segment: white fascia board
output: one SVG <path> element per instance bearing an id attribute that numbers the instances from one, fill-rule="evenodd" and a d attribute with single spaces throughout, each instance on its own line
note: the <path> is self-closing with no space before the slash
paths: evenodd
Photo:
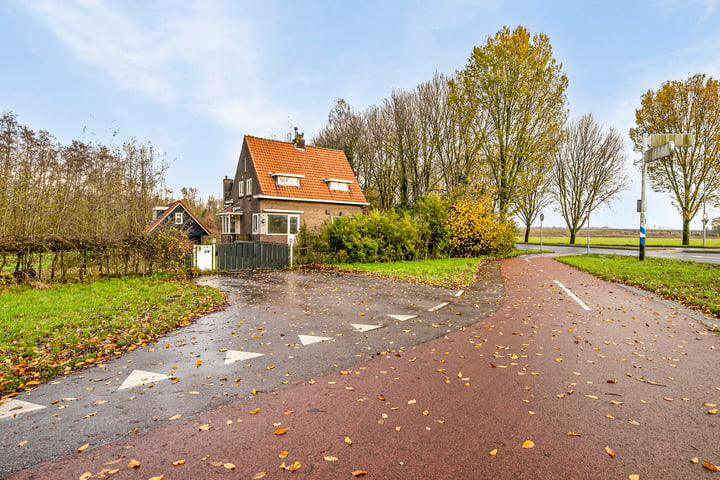
<path id="1" fill-rule="evenodd" d="M 276 200 L 281 200 L 303 202 L 315 203 L 338 204 L 344 205 L 363 206 L 368 206 L 371 204 L 368 202 L 357 202 L 334 200 L 304 198 L 273 196 L 261 194 L 252 196 L 255 198 L 259 199 Z"/>

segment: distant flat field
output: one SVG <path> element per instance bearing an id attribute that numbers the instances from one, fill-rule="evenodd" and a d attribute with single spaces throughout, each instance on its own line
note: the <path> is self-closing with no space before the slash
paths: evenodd
<path id="1" fill-rule="evenodd" d="M 591 245 L 624 246 L 637 246 L 639 242 L 639 237 L 594 237 L 591 231 L 590 242 Z M 678 247 L 682 246 L 682 242 L 681 238 L 659 238 L 648 236 L 646 239 L 646 246 L 661 246 Z M 542 239 L 543 243 L 569 244 L 569 236 L 547 236 L 543 235 Z M 720 238 L 706 238 L 705 247 L 720 247 Z M 584 245 L 588 242 L 586 235 L 578 235 L 576 238 L 576 245 Z M 695 247 L 702 247 L 702 239 L 694 238 L 690 238 L 690 246 Z M 540 236 L 531 236 L 528 243 L 540 243 Z M 517 242 L 524 242 L 524 236 L 517 236 Z"/>

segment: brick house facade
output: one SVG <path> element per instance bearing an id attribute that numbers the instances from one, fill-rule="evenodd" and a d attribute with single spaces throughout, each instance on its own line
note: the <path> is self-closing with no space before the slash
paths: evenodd
<path id="1" fill-rule="evenodd" d="M 291 142 L 282 142 L 245 135 L 234 178 L 226 177 L 223 181 L 224 212 L 218 214 L 221 225 L 221 243 L 231 243 L 237 241 L 260 241 L 282 243 L 288 243 L 288 236 L 297 234 L 301 226 L 314 230 L 336 216 L 364 214 L 369 205 L 343 152 L 319 147 L 305 146 L 301 133 Z"/>

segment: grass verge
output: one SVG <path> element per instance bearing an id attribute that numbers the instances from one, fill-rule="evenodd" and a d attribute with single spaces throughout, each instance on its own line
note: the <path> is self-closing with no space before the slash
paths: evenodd
<path id="1" fill-rule="evenodd" d="M 350 263 L 337 265 L 341 270 L 370 273 L 374 275 L 395 280 L 416 283 L 420 283 L 448 288 L 456 288 L 472 284 L 478 267 L 487 257 L 479 257 L 475 258 L 459 258 L 424 260 L 377 263 Z"/>
<path id="2" fill-rule="evenodd" d="M 585 255 L 557 257 L 557 260 L 564 263 L 610 281 L 620 282 L 650 291 L 661 297 L 674 300 L 713 316 L 720 317 L 720 266 L 717 265 L 652 257 L 646 257 L 642 263 L 632 256 L 591 254 Z"/>
<path id="3" fill-rule="evenodd" d="M 30 387 L 59 374 L 67 373 L 152 341 L 163 333 L 187 324 L 196 317 L 216 309 L 224 302 L 224 295 L 215 289 L 199 286 L 194 283 L 155 276 L 106 279 L 90 283 L 59 285 L 44 289 L 16 288 L 0 291 L 0 323 L 3 327 L 0 331 L 0 395 Z"/>

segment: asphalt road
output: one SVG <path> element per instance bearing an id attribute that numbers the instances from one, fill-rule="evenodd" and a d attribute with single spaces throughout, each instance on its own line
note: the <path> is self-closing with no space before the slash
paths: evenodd
<path id="1" fill-rule="evenodd" d="M 699 262 L 704 263 L 709 263 L 720 264 L 720 249 L 707 249 L 687 247 L 677 248 L 653 248 L 646 248 L 646 257 L 657 257 Z M 566 255 L 586 254 L 588 250 L 586 245 L 573 245 L 543 244 L 543 250 L 547 250 L 551 251 L 555 254 Z M 590 245 L 590 253 L 603 254 L 612 254 L 634 256 L 639 256 L 638 248 L 604 247 L 599 247 Z M 540 250 L 540 245 L 531 243 L 518 243 L 514 246 L 520 250 Z"/>
<path id="2" fill-rule="evenodd" d="M 169 422 L 165 417 L 180 411 L 192 388 L 209 398 L 216 389 L 177 372 L 181 382 L 157 381 L 152 388 L 138 386 L 122 395 L 147 398 L 172 385 L 179 400 L 160 415 L 152 409 L 141 413 L 149 420 L 155 414 L 165 424 L 116 439 L 15 474 L 11 479 L 103 478 L 116 469 L 113 479 L 147 478 L 182 479 L 211 478 L 284 478 L 294 469 L 293 478 L 461 479 L 629 479 L 692 479 L 715 475 L 701 463 L 720 465 L 717 406 L 720 402 L 720 338 L 702 325 L 703 317 L 680 306 L 622 286 L 605 282 L 542 255 L 501 261 L 505 298 L 497 311 L 496 275 L 489 269 L 481 282 L 455 298 L 456 292 L 382 282 L 372 291 L 373 279 L 333 274 L 291 274 L 296 288 L 274 288 L 279 277 L 238 281 L 236 305 L 256 312 L 227 334 L 217 323 L 196 338 L 201 357 L 188 356 L 186 369 L 209 375 L 204 383 L 218 383 L 218 375 L 227 375 L 220 351 L 208 346 L 215 334 L 256 353 L 267 347 L 266 356 L 229 365 L 253 387 L 278 370 L 292 380 L 285 388 L 264 388 L 262 393 L 237 395 L 217 408 Z M 3 460 L 10 450 L 27 452 L 43 435 L 37 428 L 15 438 L 2 450 Z M 65 414 L 57 405 L 6 420 L 3 428 L 31 423 L 34 415 Z M 300 331 L 334 339 L 302 346 L 285 338 Z M 273 301 L 285 299 L 301 308 L 295 315 L 278 319 Z M 306 359 L 313 377 L 295 376 L 293 356 Z M 382 323 L 384 328 L 359 332 L 349 326 L 356 323 Z M 94 432 L 85 421 L 100 417 L 74 420 L 77 430 Z M 244 388 L 245 381 L 229 381 L 219 389 Z M 387 313 L 419 315 L 401 322 Z M 112 396 L 107 405 L 123 404 L 124 399 Z M 269 356 L 276 341 L 286 347 Z M 71 451 L 78 445 L 76 438 L 69 440 Z M 86 403 L 82 412 L 99 407 Z M 87 375 L 74 388 L 80 392 Z M 271 331 L 269 318 L 280 327 Z M 336 297 L 335 287 L 348 295 Z M 376 336 L 386 340 L 375 347 Z M 196 368 L 196 358 L 205 362 Z"/>
<path id="3" fill-rule="evenodd" d="M 295 384 L 378 355 L 427 341 L 475 322 L 498 308 L 503 297 L 498 264 L 489 263 L 483 269 L 484 281 L 462 291 L 401 283 L 371 277 L 320 272 L 269 272 L 231 276 L 202 277 L 200 282 L 220 289 L 229 297 L 226 310 L 208 315 L 152 344 L 73 375 L 66 376 L 6 400 L 0 407 L 0 478 L 16 471 L 76 452 L 77 448 L 88 443 L 90 448 L 192 417 L 224 405 Z M 24 413 L 22 407 L 38 409 Z M 438 311 L 427 311 L 445 303 Z"/>

